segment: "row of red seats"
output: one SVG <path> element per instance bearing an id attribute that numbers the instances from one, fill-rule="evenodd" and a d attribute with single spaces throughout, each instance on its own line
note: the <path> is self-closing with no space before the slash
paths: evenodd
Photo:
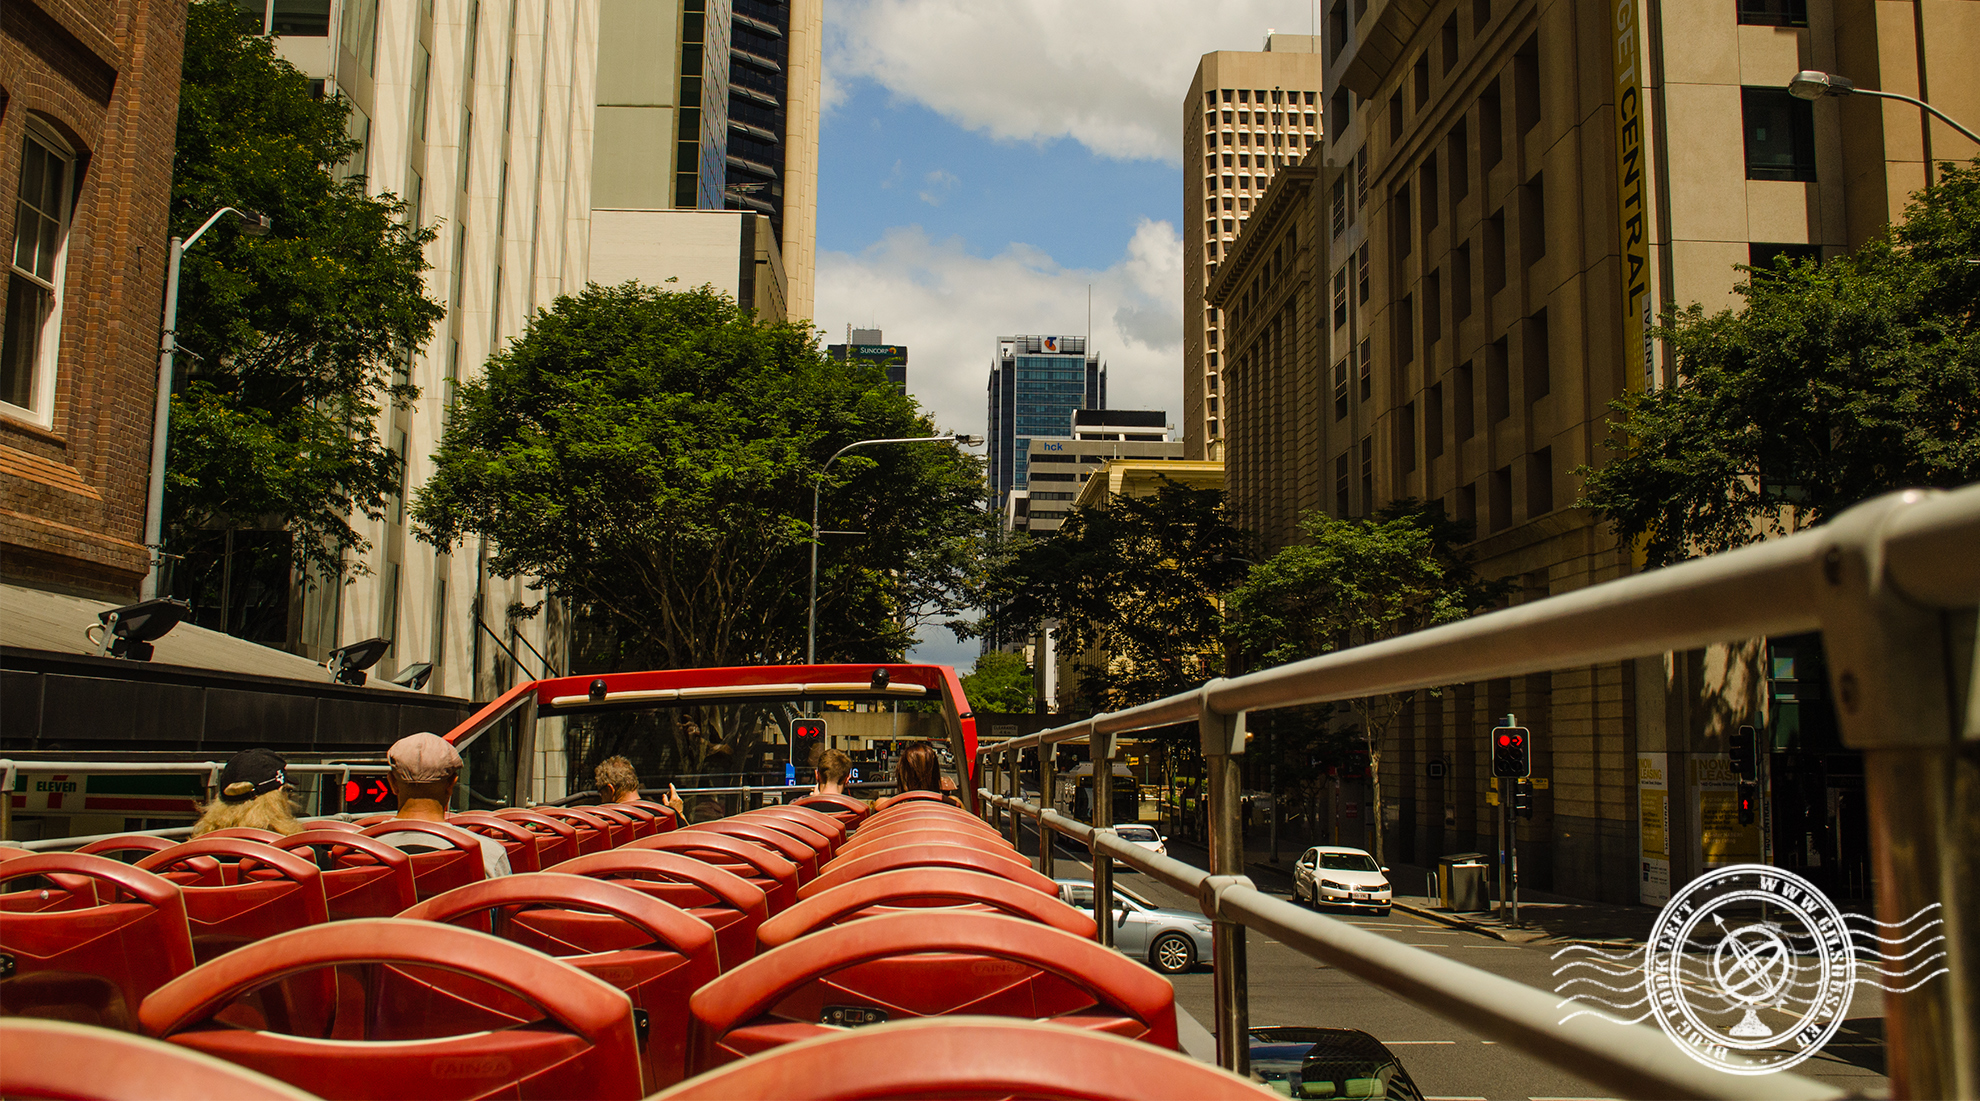
<path id="1" fill-rule="evenodd" d="M 888 1029 L 845 1034 L 844 1025 L 958 1014 L 1047 1019 L 1145 1042 L 1127 1056 L 1102 1041 L 1101 1064 L 1147 1058 L 1147 1045 L 1175 1047 L 1173 993 L 1166 981 L 1094 943 L 1092 918 L 1059 902 L 1052 885 L 982 822 L 938 801 L 911 798 L 860 824 L 864 803 L 817 797 L 682 829 L 650 808 L 638 815 L 609 808 L 471 815 L 420 827 L 442 848 L 410 856 L 375 839 L 419 825 L 395 820 L 275 839 L 213 836 L 146 854 L 135 868 L 84 853 L 25 857 L 0 866 L 0 877 L 41 876 L 50 888 L 17 894 L 0 914 L 0 943 L 25 973 L 0 983 L 4 1012 L 103 1018 L 119 998 L 148 1034 L 325 1097 L 639 1096 L 706 1071 L 679 1089 L 706 1089 L 716 1076 L 763 1074 L 748 1056 L 794 1044 L 792 1058 Z M 472 830 L 503 842 L 519 874 L 485 882 Z M 15 1068 L 0 1072 L 0 1094 L 16 1090 Z"/>

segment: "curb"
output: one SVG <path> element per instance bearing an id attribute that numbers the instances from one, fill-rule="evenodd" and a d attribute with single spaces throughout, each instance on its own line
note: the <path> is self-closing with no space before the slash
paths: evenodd
<path id="1" fill-rule="evenodd" d="M 1392 907 L 1413 915 L 1500 941 L 1509 943 L 1506 937 L 1497 931 L 1454 916 L 1445 912 L 1424 908 L 1401 902 L 1392 898 L 1391 903 Z"/>

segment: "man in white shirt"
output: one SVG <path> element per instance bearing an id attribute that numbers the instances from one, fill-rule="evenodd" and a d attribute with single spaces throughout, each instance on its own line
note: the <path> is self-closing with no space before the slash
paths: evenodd
<path id="1" fill-rule="evenodd" d="M 399 740 L 388 749 L 389 784 L 399 802 L 397 819 L 445 824 L 463 760 L 452 745 L 436 734 L 421 732 Z M 512 871 L 505 847 L 495 839 L 470 833 L 481 844 L 485 879 L 509 875 Z M 379 833 L 378 840 L 409 851 L 429 851 L 444 848 L 444 843 L 433 835 L 414 831 Z"/>

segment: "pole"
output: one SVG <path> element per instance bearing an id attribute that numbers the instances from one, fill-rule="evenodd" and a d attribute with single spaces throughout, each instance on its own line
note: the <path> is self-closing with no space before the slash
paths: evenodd
<path id="1" fill-rule="evenodd" d="M 1244 925 L 1212 915 L 1212 935 L 1215 970 L 1215 1039 L 1219 1064 L 1241 1076 L 1249 1075 L 1248 1028 L 1248 973 Z M 1241 763 L 1227 740 L 1219 739 L 1225 752 L 1204 754 L 1204 767 L 1209 807 L 1210 835 L 1208 839 L 1209 872 L 1213 876 L 1241 876 L 1243 872 L 1243 845 L 1241 833 Z M 1241 741 L 1241 732 L 1231 735 Z"/>
<path id="2" fill-rule="evenodd" d="M 1935 107 L 1921 99 L 1897 93 L 1859 88 L 1853 88 L 1848 94 L 1873 96 L 1871 97 L 1895 100 L 1915 105 L 1955 130 L 1971 141 L 1980 143 L 1980 134 L 1966 127 Z"/>
<path id="3" fill-rule="evenodd" d="M 174 235 L 169 241 L 163 318 L 162 322 L 144 541 L 150 556 L 149 568 L 141 587 L 140 599 L 149 600 L 158 597 L 163 562 L 162 539 L 162 519 L 170 409 L 175 369 L 177 302 L 184 242 Z"/>
<path id="4" fill-rule="evenodd" d="M 807 650 L 807 665 L 816 665 L 816 620 L 819 544 L 820 506 L 824 468 L 814 482 L 814 504 L 811 527 L 810 570 L 808 605 Z"/>
<path id="5" fill-rule="evenodd" d="M 1053 762 L 1054 746 L 1041 743 L 1037 749 L 1039 780 L 1039 805 L 1041 809 L 1055 809 L 1053 795 L 1055 784 Z M 1044 815 L 1040 814 L 1037 830 L 1038 850 L 1038 871 L 1047 878 L 1054 878 L 1053 833 Z M 1096 921 L 1105 919 L 1102 915 L 1096 913 Z"/>
<path id="6" fill-rule="evenodd" d="M 1093 770 L 1093 812 L 1091 824 L 1097 832 L 1103 830 L 1112 831 L 1112 757 L 1110 751 L 1114 739 L 1112 735 L 1101 735 L 1089 740 L 1089 755 Z M 1115 941 L 1113 915 L 1113 871 L 1111 858 L 1096 845 L 1090 852 L 1094 888 L 1096 924 L 1098 928 L 1098 944 L 1112 948 Z"/>
<path id="7" fill-rule="evenodd" d="M 1509 799 L 1507 809 L 1507 842 L 1510 890 L 1510 924 L 1515 927 L 1519 927 L 1518 904 L 1518 870 L 1516 837 L 1517 831 L 1517 815 Z M 1513 781 L 1515 793 L 1524 780 L 1516 779 Z"/>

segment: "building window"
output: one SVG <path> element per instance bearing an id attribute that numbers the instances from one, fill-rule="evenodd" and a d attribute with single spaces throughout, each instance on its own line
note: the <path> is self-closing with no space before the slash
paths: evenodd
<path id="1" fill-rule="evenodd" d="M 1807 0 L 1736 0 L 1738 24 L 1745 25 L 1791 27 L 1808 27 Z"/>
<path id="2" fill-rule="evenodd" d="M 1427 458 L 1434 459 L 1443 455 L 1445 449 L 1444 434 L 1443 383 L 1437 383 L 1426 390 L 1424 402 L 1424 439 Z"/>
<path id="3" fill-rule="evenodd" d="M 1820 262 L 1822 249 L 1819 245 L 1786 243 L 1773 243 L 1751 242 L 1749 246 L 1749 265 L 1763 273 L 1770 271 L 1783 256 L 1797 262 Z"/>
<path id="4" fill-rule="evenodd" d="M 1337 516 L 1344 517 L 1353 514 L 1350 498 L 1350 457 L 1346 451 L 1335 458 L 1335 492 Z"/>
<path id="5" fill-rule="evenodd" d="M 1337 330 L 1345 326 L 1348 318 L 1348 280 L 1347 269 L 1345 265 L 1334 274 L 1332 299 L 1333 313 L 1333 327 Z"/>
<path id="6" fill-rule="evenodd" d="M 1404 405 L 1398 425 L 1398 434 L 1397 439 L 1399 464 L 1403 474 L 1412 473 L 1417 469 L 1416 417 L 1417 413 L 1416 403 L 1411 402 Z"/>
<path id="7" fill-rule="evenodd" d="M 23 416 L 45 427 L 52 424 L 54 378 L 58 353 L 62 279 L 69 222 L 74 155 L 65 145 L 35 127 L 24 138 L 15 215 L 15 230 L 10 262 L 3 331 L 0 335 L 0 400 L 11 414 Z"/>
<path id="8" fill-rule="evenodd" d="M 1747 179 L 1813 182 L 1816 178 L 1812 103 L 1792 96 L 1785 89 L 1765 87 L 1743 87 L 1741 91 Z"/>
<path id="9" fill-rule="evenodd" d="M 1503 135 L 1502 100 L 1498 82 L 1494 81 L 1479 98 L 1479 111 L 1482 167 L 1487 170 L 1497 165 L 1503 157 Z"/>
<path id="10" fill-rule="evenodd" d="M 1430 88 L 1430 59 L 1427 51 L 1417 57 L 1413 67 L 1413 77 L 1415 108 L 1419 112 L 1426 108 L 1429 102 Z"/>
<path id="11" fill-rule="evenodd" d="M 1369 245 L 1364 243 L 1357 250 L 1356 256 L 1357 274 L 1357 300 L 1359 304 L 1367 305 L 1371 294 L 1371 270 Z"/>
<path id="12" fill-rule="evenodd" d="M 1348 371 L 1349 358 L 1343 358 L 1333 366 L 1333 392 L 1335 416 L 1337 420 L 1346 419 L 1349 406 Z"/>
<path id="13" fill-rule="evenodd" d="M 1344 234 L 1347 224 L 1346 182 L 1344 177 L 1334 182 L 1331 195 L 1331 218 L 1332 236 L 1338 237 Z"/>
<path id="14" fill-rule="evenodd" d="M 1357 351 L 1359 399 L 1364 402 L 1371 400 L 1372 396 L 1372 339 L 1365 338 L 1359 343 Z"/>
<path id="15" fill-rule="evenodd" d="M 1459 31 L 1457 14 L 1454 10 L 1444 23 L 1441 31 L 1442 51 L 1442 72 L 1447 75 L 1457 64 L 1459 49 Z"/>
<path id="16" fill-rule="evenodd" d="M 1529 519 L 1536 518 L 1554 509 L 1553 467 L 1551 448 L 1540 448 L 1528 458 L 1527 497 L 1527 515 Z"/>
<path id="17" fill-rule="evenodd" d="M 236 0 L 241 16 L 240 26 L 242 33 L 254 35 L 273 35 L 283 37 L 328 37 L 332 0 Z"/>
<path id="18" fill-rule="evenodd" d="M 1374 496 L 1373 487 L 1373 457 L 1372 436 L 1364 436 L 1359 444 L 1361 477 L 1361 506 L 1364 513 L 1373 511 Z"/>
<path id="19" fill-rule="evenodd" d="M 1405 130 L 1404 99 L 1402 91 L 1398 90 L 1391 97 L 1388 108 L 1389 124 L 1389 137 L 1392 144 L 1400 142 Z"/>
<path id="20" fill-rule="evenodd" d="M 1475 399 L 1472 362 L 1468 361 L 1455 369 L 1452 375 L 1454 424 L 1456 439 L 1461 442 L 1471 439 L 1476 433 L 1475 408 Z"/>

